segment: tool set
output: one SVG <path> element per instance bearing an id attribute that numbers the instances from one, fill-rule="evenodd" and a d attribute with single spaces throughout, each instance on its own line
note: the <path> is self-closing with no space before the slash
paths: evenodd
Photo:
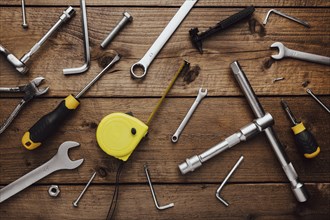
<path id="1" fill-rule="evenodd" d="M 28 69 L 26 65 L 26 62 L 30 59 L 33 54 L 37 52 L 50 36 L 57 31 L 58 28 L 67 21 L 74 15 L 75 11 L 70 5 L 63 13 L 60 17 L 58 21 L 52 27 L 30 50 L 30 51 L 25 54 L 21 59 L 19 59 L 3 46 L 0 43 L 0 53 L 1 53 L 6 57 L 8 61 L 17 71 L 23 75 L 27 73 Z"/>
<path id="2" fill-rule="evenodd" d="M 310 26 L 307 22 L 300 19 L 296 18 L 292 16 L 290 16 L 284 13 L 274 9 L 270 9 L 272 10 L 269 10 L 263 22 L 264 25 L 266 25 L 269 17 L 271 13 L 274 13 L 279 15 L 288 19 L 296 22 L 308 28 L 310 28 Z"/>
<path id="3" fill-rule="evenodd" d="M 308 192 L 288 158 L 273 128 L 274 120 L 270 113 L 265 112 L 238 61 L 234 61 L 230 67 L 237 82 L 244 94 L 255 116 L 255 120 L 243 127 L 238 131 L 204 152 L 189 158 L 178 166 L 182 174 L 194 171 L 208 160 L 228 149 L 261 133 L 265 134 L 282 168 L 290 183 L 294 195 L 299 202 L 305 202 L 308 198 Z M 146 123 L 142 122 L 131 113 L 112 113 L 103 118 L 96 129 L 96 139 L 99 146 L 105 153 L 121 160 L 116 177 L 116 186 L 108 215 L 112 219 L 119 193 L 119 177 L 124 164 L 142 140 L 149 133 L 149 126 L 159 108 L 180 74 L 188 70 L 191 65 L 185 60 L 173 77 L 165 91 L 150 115 Z M 117 54 L 108 65 L 89 82 L 76 96 L 70 95 L 59 104 L 56 109 L 39 119 L 23 136 L 22 143 L 25 148 L 31 150 L 41 145 L 49 136 L 55 132 L 80 104 L 79 99 L 95 82 L 119 61 L 121 57 Z M 47 162 L 8 185 L 0 189 L 0 203 L 52 173 L 59 170 L 71 170 L 77 168 L 83 163 L 84 159 L 72 161 L 68 154 L 69 149 L 79 146 L 78 142 L 68 141 L 61 144 L 56 155 Z M 189 13 L 198 0 L 186 0 L 141 60 L 132 65 L 130 71 L 131 77 L 135 79 L 141 79 L 145 77 L 149 66 L 181 23 Z M 28 70 L 26 63 L 30 58 L 60 26 L 71 18 L 76 13 L 70 5 L 63 13 L 57 22 L 31 49 L 20 60 L 0 44 L 0 52 L 5 55 L 10 64 L 21 74 L 25 74 Z M 306 129 L 302 122 L 297 121 L 286 102 L 282 100 L 281 104 L 292 124 L 292 128 L 297 144 L 306 158 L 314 158 L 319 154 L 320 148 L 311 132 Z M 192 28 L 189 32 L 190 39 L 199 52 L 203 54 L 203 47 L 202 42 L 211 35 L 229 28 L 240 21 L 251 16 L 255 10 L 254 6 L 250 6 L 231 16 L 205 31 L 199 34 L 198 28 Z M 37 77 L 28 84 L 12 88 L 0 88 L 0 92 L 24 92 L 25 96 L 11 114 L 0 127 L 0 135 L 14 119 L 25 104 L 33 98 L 45 94 L 49 88 L 37 88 L 45 78 Z M 85 62 L 82 67 L 63 69 L 64 76 L 86 72 L 89 68 L 91 59 L 88 30 L 86 4 L 85 0 L 80 0 L 82 28 L 84 42 Z M 297 51 L 287 48 L 280 42 L 272 43 L 271 48 L 278 48 L 280 54 L 271 56 L 277 60 L 288 57 L 324 64 L 330 66 L 330 58 L 318 55 Z M 177 142 L 183 130 L 202 99 L 207 95 L 208 90 L 200 88 L 193 104 L 171 139 L 173 143 Z M 134 19 L 128 12 L 124 12 L 121 20 L 101 44 L 104 49 L 126 25 Z M 229 205 L 220 195 L 222 189 L 244 158 L 242 155 L 220 185 L 215 194 L 217 199 L 227 206 Z M 144 169 L 155 205 L 158 210 L 162 210 L 174 207 L 174 202 L 163 206 L 159 206 L 150 177 L 147 165 L 144 165 Z M 270 14 L 274 13 L 299 23 L 307 27 L 311 27 L 307 22 L 285 14 L 272 8 L 267 14 L 262 24 L 266 25 Z M 73 201 L 73 207 L 77 207 L 80 200 L 95 177 L 97 172 L 94 172 L 77 199 Z M 61 191 L 57 185 L 51 185 L 48 192 L 51 197 L 57 197 Z M 330 114 L 330 111 L 313 93 L 310 89 L 305 90 Z M 25 9 L 25 1 L 22 0 L 22 6 L 23 28 L 27 28 Z M 284 77 L 274 78 L 273 83 L 284 79 Z"/>
<path id="4" fill-rule="evenodd" d="M 45 88 L 41 88 L 39 89 L 38 87 L 42 82 L 45 79 L 42 77 L 37 77 L 28 84 L 16 87 L 10 88 L 8 88 L 0 87 L 0 92 L 24 92 L 25 96 L 23 98 L 17 106 L 10 115 L 4 122 L 0 127 L 0 134 L 4 132 L 4 130 L 8 127 L 18 114 L 20 111 L 25 105 L 27 103 L 35 97 L 40 96 L 44 94 L 48 91 L 49 87 Z"/>
<path id="5" fill-rule="evenodd" d="M 283 100 L 281 102 L 283 108 L 287 114 L 288 117 L 292 123 L 293 127 L 291 128 L 295 136 L 295 140 L 299 148 L 303 154 L 305 158 L 311 159 L 312 158 L 316 157 L 320 152 L 320 148 L 316 141 L 316 140 L 312 133 L 306 129 L 306 128 L 302 122 L 298 122 L 291 111 L 287 103 Z"/>

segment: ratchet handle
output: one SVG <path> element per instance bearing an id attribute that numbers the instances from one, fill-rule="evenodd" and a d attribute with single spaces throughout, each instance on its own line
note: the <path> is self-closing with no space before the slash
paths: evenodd
<path id="1" fill-rule="evenodd" d="M 57 130 L 67 117 L 73 113 L 75 109 L 79 106 L 79 102 L 76 98 L 71 95 L 69 95 L 58 105 L 56 109 L 39 119 L 29 130 L 29 131 L 24 134 L 22 141 L 23 146 L 29 150 L 32 150 L 40 146 L 44 140 Z"/>
<path id="2" fill-rule="evenodd" d="M 320 148 L 315 138 L 312 133 L 308 130 L 307 130 L 303 124 L 304 123 L 300 123 L 292 127 L 293 132 L 295 135 L 295 139 L 296 143 L 299 147 L 299 149 L 304 155 L 304 157 L 310 159 L 316 157 L 320 152 Z"/>
<path id="3" fill-rule="evenodd" d="M 255 7 L 253 6 L 249 6 L 243 10 L 229 17 L 224 20 L 219 22 L 218 25 L 221 29 L 225 29 L 231 26 L 248 17 L 252 15 L 252 14 L 255 10 Z"/>

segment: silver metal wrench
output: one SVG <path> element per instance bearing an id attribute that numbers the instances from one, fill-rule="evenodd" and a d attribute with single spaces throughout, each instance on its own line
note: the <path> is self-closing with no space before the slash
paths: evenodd
<path id="1" fill-rule="evenodd" d="M 193 104 L 189 110 L 185 117 L 178 128 L 174 134 L 171 139 L 172 142 L 175 143 L 177 142 L 181 133 L 191 117 L 199 104 L 203 98 L 207 95 L 207 89 L 200 88 L 197 96 Z"/>
<path id="2" fill-rule="evenodd" d="M 61 144 L 56 155 L 47 162 L 30 172 L 26 174 L 22 177 L 11 183 L 0 190 L 0 203 L 1 203 L 34 183 L 42 179 L 52 173 L 59 170 L 69 170 L 74 169 L 78 167 L 83 163 L 84 159 L 81 159 L 73 161 L 69 158 L 68 153 L 68 149 L 79 146 L 80 144 L 72 141 L 68 141 Z"/>
<path id="3" fill-rule="evenodd" d="M 185 0 L 185 1 L 177 12 L 162 32 L 141 60 L 131 66 L 131 74 L 132 78 L 139 79 L 140 79 L 144 78 L 147 73 L 147 70 L 149 66 L 154 59 L 178 27 L 193 7 L 196 4 L 198 0 Z M 135 72 L 138 67 L 143 69 L 143 74 L 138 76 Z"/>
<path id="4" fill-rule="evenodd" d="M 307 61 L 312 62 L 318 63 L 326 65 L 330 65 L 330 57 L 322 56 L 314 54 L 308 53 L 290 49 L 286 47 L 280 42 L 276 42 L 271 45 L 271 48 L 278 48 L 279 52 L 279 54 L 270 56 L 272 57 L 272 58 L 277 60 L 281 59 L 285 57 L 289 57 L 293 58 Z"/>

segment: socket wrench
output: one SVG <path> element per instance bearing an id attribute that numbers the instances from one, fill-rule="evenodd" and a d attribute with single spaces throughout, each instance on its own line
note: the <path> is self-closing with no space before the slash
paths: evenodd
<path id="1" fill-rule="evenodd" d="M 27 73 L 28 69 L 26 65 L 26 63 L 34 53 L 38 51 L 40 48 L 53 33 L 64 23 L 72 17 L 75 12 L 75 11 L 70 5 L 63 13 L 60 17 L 56 24 L 36 43 L 30 50 L 30 51 L 25 54 L 21 59 L 19 59 L 3 46 L 0 43 L 0 53 L 1 53 L 6 57 L 9 62 L 17 71 L 23 75 Z"/>
<path id="2" fill-rule="evenodd" d="M 246 141 L 260 133 L 264 130 L 270 126 L 272 126 L 274 121 L 272 116 L 268 113 L 261 117 L 256 119 L 252 122 L 240 129 L 239 131 L 228 137 L 223 141 L 221 142 L 199 155 L 196 155 L 190 158 L 186 159 L 186 161 L 180 164 L 179 168 L 182 174 L 187 174 L 185 173 L 191 172 L 200 167 L 205 162 L 222 152 L 238 144 L 243 141 Z"/>
<path id="3" fill-rule="evenodd" d="M 178 128 L 173 136 L 172 135 L 171 141 L 174 143 L 176 143 L 178 140 L 181 133 L 190 119 L 197 107 L 201 101 L 207 94 L 207 89 L 200 88 L 197 96 L 193 104 L 189 110 L 185 117 Z"/>
<path id="4" fill-rule="evenodd" d="M 186 0 L 162 32 L 141 60 L 131 66 L 131 74 L 132 78 L 137 79 L 141 79 L 145 77 L 147 73 L 147 70 L 149 66 L 172 35 L 193 7 L 197 2 L 199 0 Z M 138 76 L 135 72 L 137 68 L 142 68 L 143 74 Z"/>
<path id="5" fill-rule="evenodd" d="M 291 188 L 296 198 L 299 202 L 303 202 L 307 201 L 308 197 L 308 193 L 303 183 L 301 183 L 295 170 L 292 164 L 288 159 L 283 147 L 278 138 L 273 128 L 271 127 L 265 129 L 265 133 L 272 147 L 274 152 L 282 167 L 287 177 L 291 184 Z M 232 70 L 234 76 L 245 96 L 253 112 L 256 117 L 262 117 L 267 114 L 264 110 L 253 90 L 245 74 L 239 65 L 238 61 L 234 61 L 230 66 Z"/>

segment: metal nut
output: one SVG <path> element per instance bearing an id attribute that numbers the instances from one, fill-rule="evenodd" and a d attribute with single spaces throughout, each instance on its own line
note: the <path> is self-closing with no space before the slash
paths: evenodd
<path id="1" fill-rule="evenodd" d="M 59 186 L 57 185 L 51 185 L 49 188 L 48 192 L 51 197 L 57 197 L 59 195 L 60 191 Z"/>

